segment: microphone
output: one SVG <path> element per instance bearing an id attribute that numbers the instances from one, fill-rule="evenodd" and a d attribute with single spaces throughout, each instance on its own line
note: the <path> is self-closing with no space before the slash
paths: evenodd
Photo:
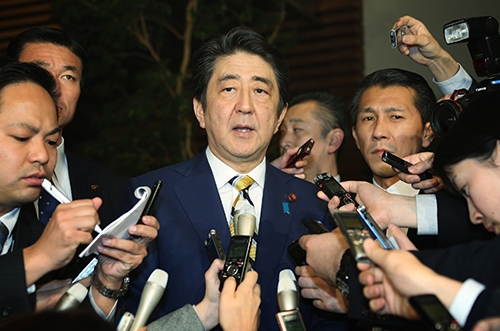
<path id="1" fill-rule="evenodd" d="M 160 269 L 155 269 L 152 273 L 148 279 L 143 289 L 140 301 L 135 317 L 134 321 L 129 331 L 136 331 L 140 328 L 146 325 L 147 320 L 162 297 L 167 284 L 168 278 L 168 273 Z"/>
<path id="2" fill-rule="evenodd" d="M 255 209 L 252 205 L 247 203 L 242 206 L 239 210 L 237 221 L 235 224 L 235 234 L 237 235 L 248 236 L 253 237 L 255 231 L 256 221 Z"/>
<path id="3" fill-rule="evenodd" d="M 294 330 L 305 331 L 305 327 L 299 310 L 299 300 L 295 276 L 290 269 L 285 269 L 280 272 L 277 293 L 278 303 L 280 312 L 276 314 L 276 317 L 281 331 Z"/>
<path id="4" fill-rule="evenodd" d="M 250 252 L 252 244 L 253 236 L 255 232 L 256 221 L 255 214 L 255 208 L 248 203 L 245 203 L 239 210 L 239 214 L 237 223 L 235 223 L 235 235 L 231 237 L 224 267 L 219 273 L 219 278 L 220 282 L 219 291 L 222 291 L 226 279 L 230 277 L 234 277 L 238 286 L 243 280 L 246 273 L 250 266 Z"/>
<path id="5" fill-rule="evenodd" d="M 59 300 L 55 306 L 53 310 L 56 311 L 63 311 L 76 308 L 81 304 L 87 295 L 88 290 L 85 286 L 80 283 L 76 283 L 71 286 Z"/>

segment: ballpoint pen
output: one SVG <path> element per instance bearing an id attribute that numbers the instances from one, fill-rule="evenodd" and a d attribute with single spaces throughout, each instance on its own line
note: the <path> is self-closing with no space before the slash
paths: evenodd
<path id="1" fill-rule="evenodd" d="M 54 198 L 61 203 L 67 203 L 71 202 L 68 198 L 51 183 L 48 179 L 44 178 L 43 180 L 42 178 L 42 188 Z M 103 231 L 102 230 L 98 224 L 96 224 L 94 229 L 97 233 L 101 233 Z"/>

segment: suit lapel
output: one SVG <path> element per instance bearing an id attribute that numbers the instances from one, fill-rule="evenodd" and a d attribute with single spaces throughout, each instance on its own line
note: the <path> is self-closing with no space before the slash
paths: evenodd
<path id="1" fill-rule="evenodd" d="M 210 230 L 215 228 L 218 232 L 226 253 L 230 239 L 230 234 L 226 218 L 212 172 L 204 152 L 196 157 L 188 164 L 193 167 L 183 167 L 176 170 L 186 177 L 177 185 L 173 187 L 174 191 L 201 241 L 205 240 Z"/>
<path id="2" fill-rule="evenodd" d="M 292 178 L 279 172 L 267 162 L 266 177 L 258 240 L 257 253 L 255 268 L 259 273 L 259 283 L 263 292 L 261 296 L 263 301 L 271 291 L 275 293 L 276 289 L 270 286 L 275 283 L 276 275 L 282 270 L 279 270 L 283 254 L 286 254 L 286 249 L 288 245 L 290 228 L 294 221 L 296 204 L 290 202 L 287 196 L 291 193 L 291 187 L 287 182 Z"/>
<path id="3" fill-rule="evenodd" d="M 32 245 L 39 239 L 44 230 L 45 226 L 44 224 L 38 221 L 33 203 L 28 203 L 22 207 L 15 227 L 13 231 L 14 245 L 14 249 L 22 249 Z"/>

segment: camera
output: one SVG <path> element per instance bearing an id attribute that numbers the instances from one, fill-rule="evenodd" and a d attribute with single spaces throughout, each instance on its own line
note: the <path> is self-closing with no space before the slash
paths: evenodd
<path id="1" fill-rule="evenodd" d="M 500 36 L 498 32 L 499 25 L 497 20 L 492 17 L 473 17 L 475 18 L 461 19 L 445 24 L 443 28 L 444 32 L 444 37 L 447 44 L 467 42 L 469 51 L 472 57 L 475 71 L 478 76 L 488 78 L 478 83 L 472 92 L 465 90 L 457 90 L 452 95 L 451 100 L 444 100 L 437 103 L 432 109 L 430 121 L 433 131 L 438 138 L 443 138 L 456 121 L 462 112 L 477 96 L 487 92 L 500 91 Z"/>

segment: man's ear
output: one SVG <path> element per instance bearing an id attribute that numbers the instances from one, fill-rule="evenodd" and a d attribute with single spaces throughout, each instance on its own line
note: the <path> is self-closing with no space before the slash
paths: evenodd
<path id="1" fill-rule="evenodd" d="M 430 123 L 431 122 L 427 122 L 424 127 L 424 132 L 422 140 L 422 146 L 423 148 L 427 148 L 431 143 L 433 140 L 435 136 L 431 126 Z"/>
<path id="2" fill-rule="evenodd" d="M 274 133 L 275 135 L 278 131 L 281 124 L 282 123 L 287 112 L 288 107 L 288 103 L 287 105 L 286 103 L 282 110 L 278 118 L 278 120 L 277 125 L 274 131 Z"/>
<path id="3" fill-rule="evenodd" d="M 328 143 L 327 150 L 328 154 L 332 154 L 338 150 L 342 143 L 344 138 L 344 133 L 340 128 L 337 128 L 330 130 L 326 137 Z"/>
<path id="4" fill-rule="evenodd" d="M 200 102 L 197 98 L 193 98 L 193 107 L 195 115 L 198 121 L 201 128 L 205 129 L 204 109 L 203 108 L 201 101 Z"/>
<path id="5" fill-rule="evenodd" d="M 356 133 L 355 126 L 353 126 L 352 129 L 352 134 L 355 141 L 358 149 L 360 149 L 360 148 L 357 135 Z"/>

